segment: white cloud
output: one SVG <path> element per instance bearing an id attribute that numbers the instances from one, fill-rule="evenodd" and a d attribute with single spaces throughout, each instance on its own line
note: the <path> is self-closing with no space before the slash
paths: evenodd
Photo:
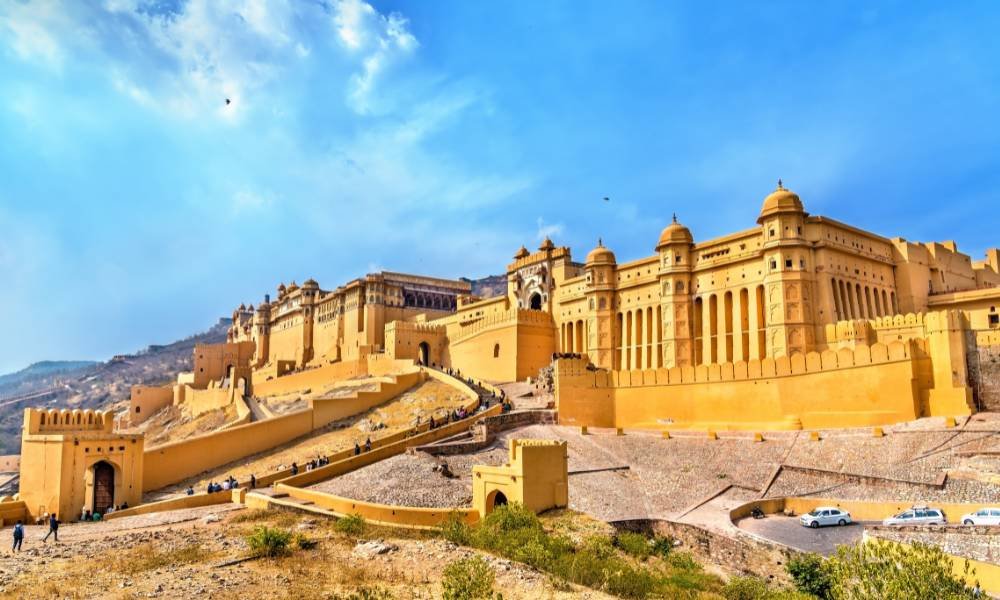
<path id="1" fill-rule="evenodd" d="M 551 238 L 555 236 L 561 236 L 564 232 L 564 226 L 562 223 L 546 224 L 542 216 L 537 218 L 537 225 L 536 238 L 541 241 L 545 238 Z"/>
<path id="2" fill-rule="evenodd" d="M 341 56 L 334 68 L 344 68 L 344 102 L 358 114 L 371 113 L 376 85 L 390 66 L 417 48 L 418 42 L 408 29 L 407 19 L 396 13 L 385 15 L 361 0 L 337 0 L 330 4 L 284 0 L 187 0 L 174 12 L 164 12 L 159 4 L 135 0 L 108 0 L 98 5 L 68 0 L 53 0 L 49 2 L 0 3 L 0 47 L 7 45 L 19 58 L 61 68 L 66 56 L 92 52 L 100 54 L 108 66 L 108 75 L 113 87 L 143 106 L 185 119 L 212 116 L 239 123 L 270 87 L 312 54 L 314 47 L 339 47 Z M 221 110 L 225 97 L 241 96 L 242 101 Z"/>
<path id="3" fill-rule="evenodd" d="M 269 207 L 275 202 L 276 196 L 272 192 L 265 190 L 258 190 L 246 188 L 238 189 L 233 195 L 231 206 L 235 213 L 241 213 L 264 210 Z"/>

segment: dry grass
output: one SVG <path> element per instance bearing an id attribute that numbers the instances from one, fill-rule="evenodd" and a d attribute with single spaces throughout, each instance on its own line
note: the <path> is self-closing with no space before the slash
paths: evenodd
<path id="1" fill-rule="evenodd" d="M 152 544 L 145 544 L 124 552 L 116 552 L 110 562 L 111 570 L 120 574 L 133 575 L 153 570 L 189 564 L 193 564 L 207 561 L 213 553 L 205 549 L 200 544 L 194 543 L 177 548 L 163 551 Z"/>

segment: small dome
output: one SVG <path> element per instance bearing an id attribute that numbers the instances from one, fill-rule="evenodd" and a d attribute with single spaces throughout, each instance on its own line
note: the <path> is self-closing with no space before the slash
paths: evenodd
<path id="1" fill-rule="evenodd" d="M 613 252 L 605 246 L 604 248 L 602 241 L 599 239 L 598 245 L 587 254 L 585 261 L 587 265 L 606 264 L 616 264 L 616 258 Z"/>
<path id="2" fill-rule="evenodd" d="M 245 311 L 246 309 L 246 307 L 244 303 L 241 303 L 238 310 L 241 311 Z"/>
<path id="3" fill-rule="evenodd" d="M 527 249 L 522 245 L 519 250 L 515 253 L 514 258 L 518 259 L 524 258 L 530 255 Z"/>
<path id="4" fill-rule="evenodd" d="M 318 282 L 311 278 L 308 278 L 303 284 L 303 288 L 318 288 Z"/>
<path id="5" fill-rule="evenodd" d="M 277 288 L 277 290 L 280 292 L 284 292 L 286 289 L 286 285 L 285 287 L 284 283 L 280 283 Z"/>
<path id="6" fill-rule="evenodd" d="M 300 287 L 295 283 L 294 279 L 289 285 L 287 288 L 287 291 L 290 292 L 297 290 Z"/>
<path id="7" fill-rule="evenodd" d="M 551 250 L 555 248 L 555 246 L 551 240 L 547 235 L 538 249 L 542 251 Z"/>
<path id="8" fill-rule="evenodd" d="M 657 244 L 657 248 L 667 245 L 679 243 L 688 244 L 693 243 L 693 236 L 688 228 L 678 222 L 676 215 L 674 213 L 672 223 L 662 230 Z"/>
<path id="9" fill-rule="evenodd" d="M 791 191 L 783 187 L 782 181 L 779 178 L 776 190 L 770 194 L 765 198 L 762 206 L 759 220 L 769 215 L 785 212 L 804 212 L 802 203 L 798 195 Z"/>

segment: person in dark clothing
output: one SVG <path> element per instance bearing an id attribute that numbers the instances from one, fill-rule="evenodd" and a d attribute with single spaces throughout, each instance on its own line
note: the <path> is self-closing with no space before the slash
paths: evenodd
<path id="1" fill-rule="evenodd" d="M 254 474 L 251 474 L 250 479 L 250 488 L 255 490 L 256 486 L 256 479 Z"/>
<path id="2" fill-rule="evenodd" d="M 429 417 L 429 429 L 434 429 L 436 426 L 435 421 L 433 415 Z"/>
<path id="3" fill-rule="evenodd" d="M 292 475 L 297 475 L 299 471 L 298 465 L 294 462 L 293 462 L 291 467 L 291 471 Z"/>
<path id="4" fill-rule="evenodd" d="M 361 451 L 361 449 L 359 444 L 356 440 L 354 450 L 354 454 L 355 456 L 360 455 Z"/>
<path id="5" fill-rule="evenodd" d="M 366 440 L 364 448 L 365 452 L 370 452 L 372 448 L 370 437 L 369 436 Z"/>
<path id="6" fill-rule="evenodd" d="M 13 541 L 12 552 L 20 552 L 24 536 L 24 527 L 22 521 L 18 520 L 15 525 L 13 531 Z"/>
<path id="7" fill-rule="evenodd" d="M 58 543 L 58 533 L 59 521 L 56 514 L 52 513 L 49 517 L 49 530 L 43 538 L 43 543 L 47 541 L 49 535 L 54 535 L 54 540 Z"/>

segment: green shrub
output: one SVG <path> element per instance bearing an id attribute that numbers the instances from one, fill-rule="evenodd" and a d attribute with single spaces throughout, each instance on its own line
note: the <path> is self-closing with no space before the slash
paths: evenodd
<path id="1" fill-rule="evenodd" d="M 494 574 L 485 560 L 479 557 L 473 557 L 455 561 L 446 566 L 443 573 L 442 586 L 444 600 L 468 600 L 487 599 L 491 597 L 494 580 Z"/>
<path id="2" fill-rule="evenodd" d="M 700 564 L 695 560 L 689 552 L 673 552 L 668 555 L 667 561 L 670 566 L 677 569 L 691 571 L 700 571 L 701 569 Z"/>
<path id="3" fill-rule="evenodd" d="M 618 534 L 615 540 L 616 545 L 629 555 L 640 560 L 645 560 L 650 556 L 651 552 L 650 540 L 640 533 L 628 532 L 623 532 Z"/>
<path id="4" fill-rule="evenodd" d="M 830 573 L 822 557 L 814 553 L 807 553 L 792 557 L 786 565 L 786 569 L 792 579 L 797 590 L 817 597 L 823 600 L 830 599 L 831 581 Z"/>
<path id="5" fill-rule="evenodd" d="M 974 578 L 975 571 L 970 569 L 966 561 L 964 577 L 955 577 L 952 560 L 940 547 L 916 543 L 905 545 L 876 540 L 849 546 L 839 546 L 837 555 L 831 558 L 828 565 L 831 580 L 830 597 L 834 600 L 864 600 L 880 598 L 891 598 L 895 600 L 920 600 L 932 598 L 939 600 L 954 600 L 971 597 L 966 585 Z"/>
<path id="6" fill-rule="evenodd" d="M 722 596 L 728 600 L 768 600 L 771 593 L 766 582 L 761 579 L 754 577 L 734 577 L 722 588 Z"/>
<path id="7" fill-rule="evenodd" d="M 462 518 L 458 513 L 452 512 L 448 516 L 440 526 L 440 534 L 447 540 L 460 545 L 468 545 L 471 537 L 471 528 Z"/>
<path id="8" fill-rule="evenodd" d="M 366 521 L 359 515 L 353 514 L 337 519 L 333 527 L 338 531 L 347 535 L 354 536 L 359 536 L 363 534 L 366 528 Z"/>
<path id="9" fill-rule="evenodd" d="M 656 536 L 653 540 L 651 549 L 651 553 L 665 559 L 673 551 L 675 540 L 670 537 L 662 537 Z"/>
<path id="10" fill-rule="evenodd" d="M 289 553 L 289 546 L 292 540 L 292 534 L 287 530 L 262 526 L 257 526 L 247 538 L 250 549 L 253 556 L 262 557 L 273 557 L 285 555 Z"/>

